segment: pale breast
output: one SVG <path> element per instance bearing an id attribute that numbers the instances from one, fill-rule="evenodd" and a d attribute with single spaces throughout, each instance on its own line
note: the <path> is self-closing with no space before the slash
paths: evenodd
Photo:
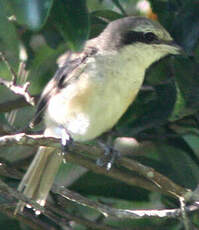
<path id="1" fill-rule="evenodd" d="M 75 141 L 86 141 L 94 138 L 113 127 L 126 110 L 133 100 L 142 84 L 144 73 L 142 72 L 139 77 L 134 78 L 135 70 L 137 68 L 132 68 L 132 63 L 121 59 L 114 59 L 111 57 L 101 58 L 103 59 L 92 60 L 87 66 L 79 78 L 64 89 L 63 89 L 56 95 L 50 99 L 45 118 L 47 127 L 51 127 L 57 131 L 57 127 L 62 126 L 66 128 Z M 133 76 L 129 76 L 130 73 Z"/>

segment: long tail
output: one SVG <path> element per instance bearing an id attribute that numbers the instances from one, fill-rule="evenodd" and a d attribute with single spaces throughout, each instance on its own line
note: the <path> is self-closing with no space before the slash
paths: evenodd
<path id="1" fill-rule="evenodd" d="M 23 192 L 24 195 L 34 200 L 42 206 L 44 206 L 46 202 L 47 197 L 55 178 L 57 172 L 63 160 L 63 158 L 62 154 L 58 155 L 55 151 L 54 153 L 55 148 L 47 147 L 40 147 L 32 162 L 22 180 L 19 185 L 18 190 L 18 191 Z M 27 204 L 22 201 L 19 201 L 15 210 L 15 214 L 16 214 L 20 211 L 22 212 L 24 208 Z"/>

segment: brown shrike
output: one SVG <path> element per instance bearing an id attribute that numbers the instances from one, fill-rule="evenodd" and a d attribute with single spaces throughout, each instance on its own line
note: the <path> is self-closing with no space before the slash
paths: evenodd
<path id="1" fill-rule="evenodd" d="M 44 118 L 45 126 L 44 135 L 62 139 L 62 145 L 66 145 L 71 137 L 75 141 L 82 142 L 91 140 L 99 136 L 113 127 L 134 100 L 142 84 L 145 74 L 146 69 L 153 63 L 163 57 L 170 54 L 179 54 L 181 50 L 175 43 L 169 34 L 158 22 L 142 17 L 127 17 L 111 22 L 99 36 L 86 42 L 82 53 L 68 53 L 61 63 L 55 75 L 45 88 L 40 99 L 34 122 L 35 124 Z M 35 157 L 20 184 L 18 190 L 28 197 L 33 199 L 41 205 L 44 206 L 58 169 L 64 157 L 55 153 L 53 148 L 47 147 L 40 147 Z M 20 201 L 16 211 L 23 210 L 25 203 Z"/>

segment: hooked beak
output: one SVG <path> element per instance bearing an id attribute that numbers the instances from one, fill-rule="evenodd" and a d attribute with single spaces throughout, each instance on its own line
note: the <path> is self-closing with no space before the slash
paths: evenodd
<path id="1" fill-rule="evenodd" d="M 171 53 L 176 55 L 180 55 L 187 56 L 187 55 L 183 48 L 180 46 L 174 41 L 171 41 L 167 43 L 168 45 L 172 47 L 172 49 Z"/>

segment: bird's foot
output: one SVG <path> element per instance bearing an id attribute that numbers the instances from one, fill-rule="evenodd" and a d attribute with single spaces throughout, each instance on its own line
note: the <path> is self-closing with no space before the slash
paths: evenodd
<path id="1" fill-rule="evenodd" d="M 62 150 L 61 154 L 64 155 L 67 153 L 68 147 L 68 146 L 73 144 L 73 140 L 71 136 L 68 131 L 64 128 L 62 130 L 61 145 L 61 150 Z"/>
<path id="2" fill-rule="evenodd" d="M 110 146 L 103 143 L 99 141 L 98 143 L 100 147 L 104 150 L 104 156 L 97 159 L 96 163 L 98 163 L 96 164 L 102 167 L 106 167 L 107 171 L 111 169 L 112 166 L 116 159 L 117 160 L 120 156 L 120 155 L 119 151 L 116 150 Z"/>

